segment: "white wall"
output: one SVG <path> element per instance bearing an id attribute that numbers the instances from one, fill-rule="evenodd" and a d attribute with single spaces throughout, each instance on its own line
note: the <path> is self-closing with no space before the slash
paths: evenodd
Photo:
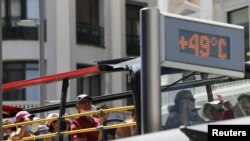
<path id="1" fill-rule="evenodd" d="M 26 41 L 18 40 L 14 41 L 8 40 L 3 40 L 2 56 L 4 61 L 7 60 L 14 60 L 18 59 L 25 60 L 38 60 L 39 50 L 39 46 L 38 41 Z"/>

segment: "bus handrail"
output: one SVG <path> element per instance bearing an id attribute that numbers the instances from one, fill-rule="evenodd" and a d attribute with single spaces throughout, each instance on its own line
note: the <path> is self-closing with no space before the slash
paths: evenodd
<path id="1" fill-rule="evenodd" d="M 100 129 L 99 125 L 98 127 L 83 129 L 78 130 L 66 131 L 60 133 L 64 135 L 79 133 L 91 132 L 96 131 L 100 131 L 99 127 Z M 136 124 L 136 122 L 131 122 L 127 123 L 123 123 L 117 124 L 106 126 L 102 126 L 102 130 L 112 129 L 117 128 L 131 126 L 135 126 Z M 46 138 L 53 137 L 57 135 L 57 133 L 48 133 L 50 134 L 46 134 L 35 136 L 22 138 L 22 140 L 32 140 L 42 138 Z"/>
<path id="2" fill-rule="evenodd" d="M 83 116 L 95 114 L 99 113 L 100 111 L 107 112 L 116 112 L 126 110 L 130 110 L 134 109 L 134 105 L 130 105 L 132 106 L 128 106 L 118 107 L 114 108 L 104 109 L 93 111 L 81 113 L 73 114 L 63 116 L 63 118 L 73 118 L 79 116 Z M 7 128 L 14 127 L 22 125 L 26 125 L 34 123 L 38 123 L 43 122 L 56 120 L 59 118 L 55 117 L 54 118 L 42 119 L 38 119 L 33 121 L 29 121 L 23 122 L 12 124 L 3 125 L 2 128 Z"/>
<path id="3" fill-rule="evenodd" d="M 66 78 L 70 79 L 73 78 L 79 77 L 85 75 L 95 74 L 100 73 L 100 71 L 99 66 L 92 66 L 94 67 L 90 67 L 77 70 L 61 73 L 59 73 L 51 75 L 41 77 L 32 79 L 18 81 L 9 83 L 3 84 L 2 90 L 5 91 L 13 89 L 23 88 L 24 87 L 40 84 L 48 83 L 50 82 L 62 80 Z"/>

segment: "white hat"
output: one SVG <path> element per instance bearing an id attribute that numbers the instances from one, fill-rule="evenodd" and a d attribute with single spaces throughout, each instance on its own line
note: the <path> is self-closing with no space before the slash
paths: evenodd
<path id="1" fill-rule="evenodd" d="M 46 119 L 52 118 L 56 118 L 54 117 L 58 118 L 59 116 L 59 114 L 57 113 L 50 113 L 47 117 Z M 51 121 L 47 121 L 47 126 L 50 127 L 51 123 L 56 120 L 49 120 Z"/>

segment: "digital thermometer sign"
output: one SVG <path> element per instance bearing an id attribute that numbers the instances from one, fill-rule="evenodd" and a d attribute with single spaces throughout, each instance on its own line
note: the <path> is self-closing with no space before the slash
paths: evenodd
<path id="1" fill-rule="evenodd" d="M 236 77 L 244 77 L 245 73 L 244 50 L 244 30 L 243 26 L 239 26 L 230 24 L 216 22 L 199 19 L 172 14 L 161 13 L 160 17 L 161 17 L 160 23 L 161 25 L 160 29 L 161 35 L 161 43 L 162 61 L 161 66 L 171 67 L 174 68 L 188 70 L 204 72 L 208 73 L 226 75 Z"/>
<path id="2" fill-rule="evenodd" d="M 229 37 L 225 36 L 221 36 L 203 33 L 194 32 L 185 30 L 180 30 L 179 33 L 179 48 L 180 52 L 185 53 L 193 54 L 194 55 L 208 58 L 211 57 L 219 58 L 221 60 L 226 60 L 230 59 L 230 48 L 229 43 L 230 45 Z"/>

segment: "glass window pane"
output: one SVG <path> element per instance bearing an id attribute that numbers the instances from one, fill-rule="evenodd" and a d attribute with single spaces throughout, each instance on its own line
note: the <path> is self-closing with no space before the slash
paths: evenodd
<path id="1" fill-rule="evenodd" d="M 90 4 L 89 0 L 76 0 L 76 16 L 77 22 L 90 23 Z"/>
<path id="2" fill-rule="evenodd" d="M 245 54 L 249 53 L 249 11 L 248 13 L 249 8 L 247 7 L 245 8 L 240 9 L 233 11 L 229 12 L 228 15 L 228 22 L 230 23 L 244 26 L 244 30 L 245 42 L 244 41 L 245 45 Z M 246 54 L 245 56 L 245 61 L 248 61 L 249 59 L 249 58 Z"/>
<path id="3" fill-rule="evenodd" d="M 39 19 L 39 0 L 27 0 L 27 19 Z"/>
<path id="4" fill-rule="evenodd" d="M 39 86 L 34 86 L 30 87 L 27 87 L 26 90 L 26 100 L 33 101 L 38 101 L 39 99 Z M 38 70 L 27 70 L 26 73 L 26 79 L 30 79 L 35 78 L 39 76 L 39 74 Z"/>
<path id="5" fill-rule="evenodd" d="M 94 76 L 90 76 L 79 78 L 77 80 L 77 92 L 78 94 L 85 93 L 92 96 L 100 96 L 101 94 L 101 76 L 99 75 L 92 75 Z M 77 65 L 77 69 L 79 69 L 88 67 L 90 66 L 84 65 Z"/>
<path id="6" fill-rule="evenodd" d="M 17 63 L 4 63 L 3 66 L 4 64 L 4 69 L 9 70 L 19 70 L 23 69 L 23 64 Z"/>
<path id="7" fill-rule="evenodd" d="M 3 79 L 3 83 L 7 83 L 12 82 L 29 79 L 34 78 L 39 76 L 38 65 L 38 63 L 20 62 L 4 62 L 3 65 L 3 75 L 4 75 Z M 7 92 L 4 92 L 4 100 L 33 100 L 38 101 L 39 99 L 39 86 L 31 86 L 33 87 L 24 88 L 26 89 L 11 90 Z"/>
<path id="8" fill-rule="evenodd" d="M 28 63 L 24 66 L 26 66 L 26 69 L 34 69 L 38 70 L 39 66 L 38 65 L 40 64 L 36 63 Z"/>
<path id="9" fill-rule="evenodd" d="M 11 0 L 11 16 L 14 17 L 20 17 L 21 15 L 21 0 Z"/>
<path id="10" fill-rule="evenodd" d="M 2 4 L 1 2 L 1 7 L 2 17 L 5 17 L 5 1 L 3 0 L 1 0 Z"/>

